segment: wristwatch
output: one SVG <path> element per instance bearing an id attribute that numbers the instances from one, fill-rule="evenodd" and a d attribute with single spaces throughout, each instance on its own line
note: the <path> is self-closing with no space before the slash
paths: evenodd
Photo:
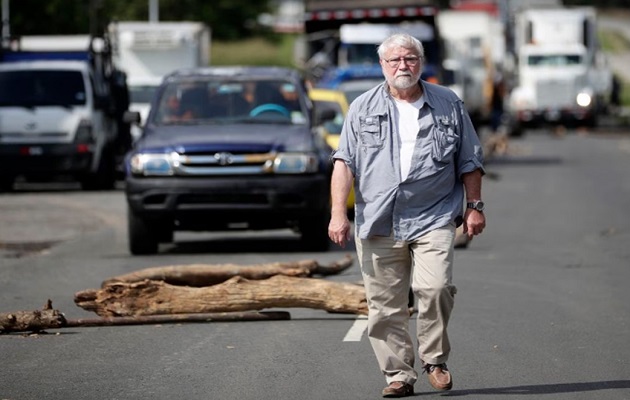
<path id="1" fill-rule="evenodd" d="M 485 206 L 484 202 L 480 200 L 478 200 L 471 202 L 467 202 L 467 208 L 473 209 L 478 211 L 482 213 L 485 207 Z"/>

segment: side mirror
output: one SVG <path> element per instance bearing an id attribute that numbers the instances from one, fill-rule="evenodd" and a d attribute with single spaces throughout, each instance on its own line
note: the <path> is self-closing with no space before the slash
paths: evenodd
<path id="1" fill-rule="evenodd" d="M 335 110 L 331 109 L 325 109 L 317 113 L 317 124 L 320 125 L 324 124 L 325 122 L 334 120 L 336 117 L 337 113 Z"/>
<path id="2" fill-rule="evenodd" d="M 123 122 L 127 123 L 140 125 L 142 121 L 141 120 L 141 116 L 139 112 L 135 111 L 126 111 L 123 115 Z"/>

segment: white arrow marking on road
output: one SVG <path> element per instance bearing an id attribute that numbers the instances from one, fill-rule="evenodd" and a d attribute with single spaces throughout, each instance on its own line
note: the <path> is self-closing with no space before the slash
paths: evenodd
<path id="1" fill-rule="evenodd" d="M 368 324 L 367 320 L 367 316 L 359 316 L 355 321 L 351 327 L 346 334 L 343 340 L 345 342 L 356 342 L 360 341 L 362 337 L 364 332 L 367 328 Z"/>

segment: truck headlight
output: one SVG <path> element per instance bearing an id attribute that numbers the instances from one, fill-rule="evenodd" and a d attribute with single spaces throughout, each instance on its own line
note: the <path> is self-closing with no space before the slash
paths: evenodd
<path id="1" fill-rule="evenodd" d="M 179 162 L 177 153 L 165 154 L 146 154 L 140 153 L 132 156 L 130 162 L 131 173 L 135 175 L 154 176 L 170 176 L 174 175 L 174 165 Z"/>
<path id="2" fill-rule="evenodd" d="M 279 153 L 273 161 L 273 172 L 281 174 L 290 174 L 313 173 L 318 171 L 318 158 L 313 154 L 291 153 Z"/>
<path id="3" fill-rule="evenodd" d="M 577 95 L 576 100 L 577 104 L 582 107 L 588 107 L 591 103 L 592 100 L 591 95 L 585 92 L 581 92 Z"/>

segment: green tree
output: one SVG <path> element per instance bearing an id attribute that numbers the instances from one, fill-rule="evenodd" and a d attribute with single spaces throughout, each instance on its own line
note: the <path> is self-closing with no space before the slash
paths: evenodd
<path id="1" fill-rule="evenodd" d="M 87 34 L 94 30 L 102 32 L 107 23 L 113 20 L 131 20 L 146 21 L 149 16 L 149 0 L 23 0 L 10 1 L 10 20 L 11 34 L 17 35 Z M 203 22 L 211 27 L 213 38 L 221 40 L 234 40 L 250 37 L 258 32 L 257 19 L 258 15 L 269 11 L 269 1 L 249 0 L 214 0 L 210 2 L 202 0 L 159 0 L 159 20 L 164 21 L 182 21 L 186 20 Z"/>

